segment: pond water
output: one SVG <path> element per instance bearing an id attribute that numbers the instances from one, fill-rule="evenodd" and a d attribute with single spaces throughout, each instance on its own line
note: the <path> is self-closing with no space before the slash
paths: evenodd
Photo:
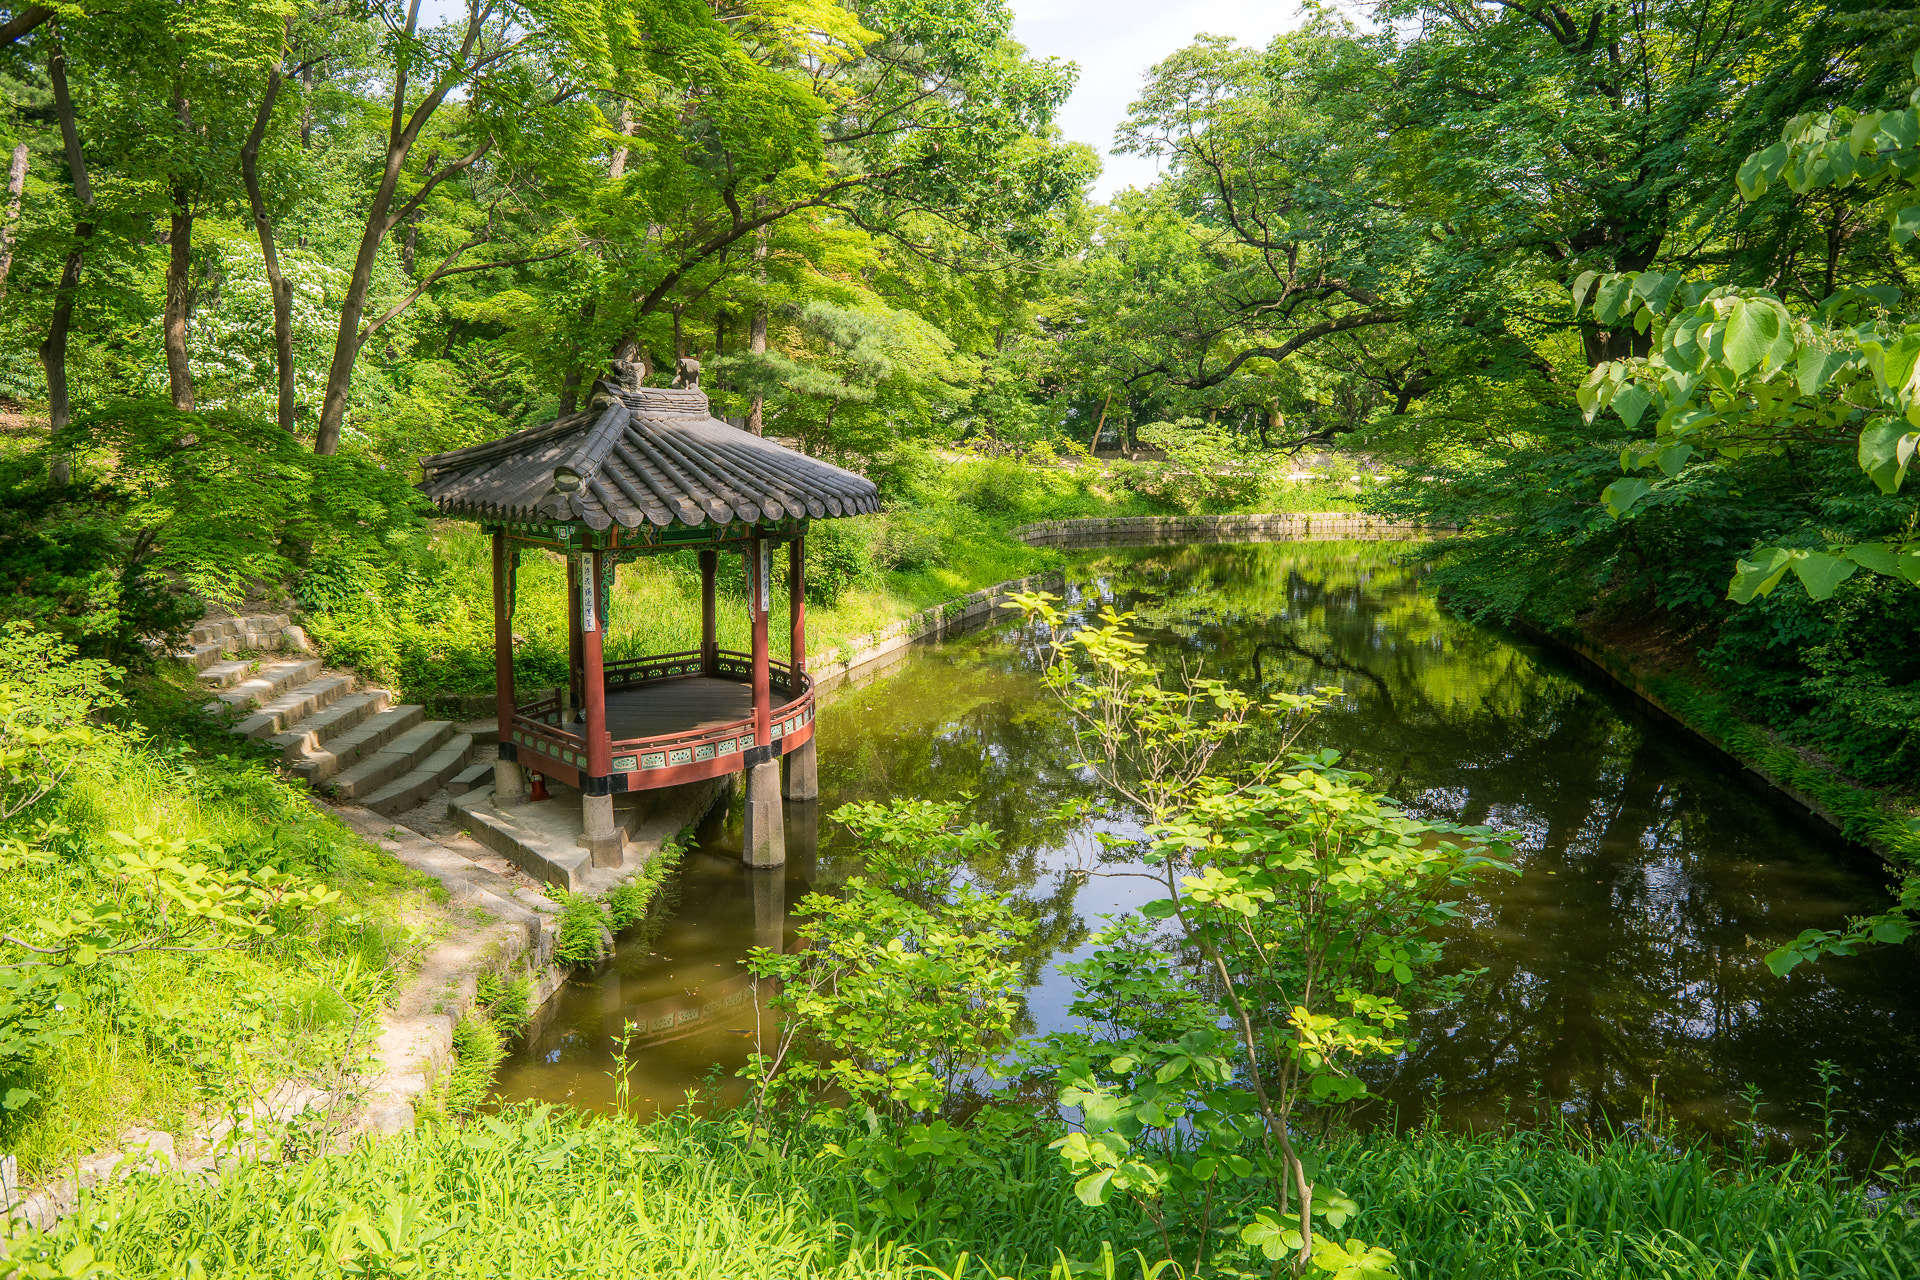
<path id="1" fill-rule="evenodd" d="M 1415 813 L 1514 831 L 1522 876 L 1475 886 L 1447 943 L 1447 965 L 1485 970 L 1464 1001 L 1416 1016 L 1405 1056 L 1372 1074 L 1375 1119 L 1476 1126 L 1557 1113 L 1578 1124 L 1633 1121 L 1653 1096 L 1688 1131 L 1722 1133 L 1756 1113 L 1776 1145 L 1811 1142 L 1820 1124 L 1818 1062 L 1834 1063 L 1836 1123 L 1858 1147 L 1920 1132 L 1920 964 L 1911 945 L 1803 967 L 1782 981 L 1760 959 L 1771 943 L 1884 905 L 1887 877 L 1872 859 L 1836 842 L 1691 738 L 1643 714 L 1629 698 L 1534 647 L 1442 613 L 1396 544 L 1295 543 L 1090 552 L 1068 573 L 1070 604 L 1084 617 L 1108 603 L 1137 612 L 1136 628 L 1162 666 L 1197 663 L 1253 692 L 1335 685 L 1343 692 L 1300 741 L 1335 748 Z M 612 1108 L 613 1036 L 635 1022 L 629 1106 L 642 1114 L 678 1104 L 705 1080 L 724 1102 L 764 1017 L 738 963 L 750 946 L 793 943 L 792 907 L 807 890 L 841 883 L 857 859 L 827 814 L 849 800 L 967 797 L 970 814 L 1003 833 L 998 851 L 972 868 L 1039 922 L 1028 955 L 1027 1029 L 1064 1027 L 1070 988 L 1055 966 L 1083 952 L 1103 917 L 1159 895 L 1145 880 L 1088 875 L 1090 834 L 1048 818 L 1061 799 L 1090 794 L 1062 719 L 1038 682 L 1040 635 L 1018 622 L 912 651 L 883 677 L 839 691 L 819 713 L 821 802 L 788 807 L 789 864 L 783 871 L 749 872 L 739 861 L 739 807 L 711 815 L 676 881 L 668 918 L 650 938 L 623 943 L 609 966 L 559 993 L 498 1077 L 500 1096 Z"/>

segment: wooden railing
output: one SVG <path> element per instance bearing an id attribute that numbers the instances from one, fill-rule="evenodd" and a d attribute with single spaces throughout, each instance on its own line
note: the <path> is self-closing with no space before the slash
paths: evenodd
<path id="1" fill-rule="evenodd" d="M 604 669 L 607 689 L 611 692 L 672 680 L 704 675 L 700 650 L 688 650 L 674 653 L 606 662 Z"/>
<path id="2" fill-rule="evenodd" d="M 612 773 L 634 775 L 627 785 L 642 788 L 670 785 L 740 770 L 745 752 L 758 745 L 753 715 L 721 725 L 612 742 Z M 559 690 L 515 708 L 511 736 L 526 766 L 575 783 L 588 771 L 585 739 L 566 720 Z M 812 683 L 802 674 L 796 683 L 790 663 L 769 658 L 770 683 L 776 702 L 770 709 L 770 736 L 778 753 L 811 737 L 815 709 Z M 606 666 L 608 692 L 626 692 L 649 685 L 705 674 L 700 653 L 696 650 L 617 661 Z M 746 683 L 752 680 L 752 660 L 749 654 L 723 650 L 717 654 L 717 678 Z"/>

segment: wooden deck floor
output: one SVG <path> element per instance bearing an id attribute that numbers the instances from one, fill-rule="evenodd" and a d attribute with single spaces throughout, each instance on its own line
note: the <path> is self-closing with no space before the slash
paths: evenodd
<path id="1" fill-rule="evenodd" d="M 752 687 L 745 683 L 701 676 L 678 680 L 610 695 L 607 701 L 608 728 L 614 742 L 717 727 L 752 715 Z M 772 692 L 776 706 L 785 699 L 778 687 Z"/>

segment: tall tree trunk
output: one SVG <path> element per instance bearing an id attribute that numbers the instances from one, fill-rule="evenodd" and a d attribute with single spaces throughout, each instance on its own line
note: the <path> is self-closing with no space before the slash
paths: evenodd
<path id="1" fill-rule="evenodd" d="M 629 156 L 629 147 L 623 142 L 615 151 L 612 158 L 610 173 L 610 181 L 617 182 L 622 180 Z M 630 104 L 624 97 L 621 102 L 620 117 L 620 133 L 623 139 L 632 135 L 634 125 Z"/>
<path id="2" fill-rule="evenodd" d="M 579 363 L 579 344 L 575 344 L 574 360 L 564 374 L 558 412 L 561 417 L 577 411 L 578 393 L 583 381 L 584 371 Z M 581 306 L 580 317 L 583 326 L 590 326 L 596 315 L 596 302 L 590 298 Z"/>
<path id="3" fill-rule="evenodd" d="M 366 212 L 364 226 L 341 308 L 314 444 L 316 454 L 337 453 L 345 417 L 352 370 L 367 336 L 362 330 L 366 301 L 379 248 L 398 220 L 410 214 L 431 188 L 476 163 L 491 146 L 491 140 L 429 177 L 418 193 L 395 211 L 394 198 L 405 165 L 422 129 L 460 79 L 491 8 L 479 0 L 469 0 L 466 28 L 453 64 L 409 110 L 410 82 L 404 65 L 395 77 L 383 167 Z M 417 30 L 420 0 L 410 0 L 403 35 L 409 43 Z"/>
<path id="4" fill-rule="evenodd" d="M 749 352 L 755 356 L 765 355 L 767 347 L 768 309 L 763 299 L 756 304 L 752 317 L 749 338 Z M 757 230 L 753 252 L 758 280 L 764 288 L 765 274 L 764 260 L 768 256 L 770 228 L 764 227 Z M 751 400 L 747 416 L 747 429 L 757 436 L 764 435 L 764 399 L 757 391 Z M 757 216 L 764 210 L 765 196 L 756 195 L 753 207 Z"/>
<path id="5" fill-rule="evenodd" d="M 165 282 L 165 303 L 163 317 L 163 340 L 172 403 L 176 409 L 185 411 L 194 408 L 194 394 L 187 350 L 187 327 L 190 297 L 193 214 L 191 185 L 185 175 L 176 175 L 170 194 L 172 203 L 169 237 L 169 256 Z M 175 114 L 184 134 L 190 135 L 192 130 L 190 102 L 180 94 L 174 101 Z"/>
<path id="6" fill-rule="evenodd" d="M 22 141 L 14 148 L 9 174 L 7 207 L 4 227 L 0 229 L 0 299 L 4 299 L 15 243 L 15 229 L 20 213 L 29 152 L 27 143 Z"/>
<path id="7" fill-rule="evenodd" d="M 77 124 L 68 83 L 63 49 L 57 41 L 50 49 L 49 70 L 63 142 L 76 195 L 85 212 L 75 225 L 75 243 L 64 265 L 47 336 L 39 352 L 46 373 L 50 434 L 57 436 L 70 422 L 69 391 L 66 372 L 66 355 L 75 293 L 79 283 L 86 243 L 95 229 L 91 217 L 94 201 L 77 129 Z M 72 477 L 69 457 L 56 453 L 50 463 L 50 478 L 55 485 L 65 485 Z"/>
<path id="8" fill-rule="evenodd" d="M 309 150 L 311 146 L 311 134 L 315 122 L 313 108 L 313 87 L 314 69 L 310 64 L 301 68 L 302 101 L 301 105 L 300 142 L 302 150 Z"/>
<path id="9" fill-rule="evenodd" d="M 291 327 L 291 290 L 279 264 L 273 226 L 266 209 L 258 174 L 258 154 L 283 82 L 285 58 L 284 47 L 281 58 L 269 71 L 266 89 L 253 126 L 241 150 L 241 168 L 257 237 L 261 248 L 272 301 L 277 381 L 276 422 L 290 434 L 295 434 L 295 383 Z M 287 18 L 287 30 L 291 29 L 292 17 Z"/>
<path id="10" fill-rule="evenodd" d="M 173 186 L 163 328 L 163 337 L 172 405 L 180 411 L 194 408 L 194 393 L 187 353 L 187 324 L 189 304 L 193 215 L 190 189 L 183 182 Z"/>

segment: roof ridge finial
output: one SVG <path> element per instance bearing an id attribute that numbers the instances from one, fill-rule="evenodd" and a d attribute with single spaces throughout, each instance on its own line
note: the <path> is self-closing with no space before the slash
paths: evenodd
<path id="1" fill-rule="evenodd" d="M 671 384 L 673 389 L 699 390 L 701 371 L 701 364 L 698 359 L 691 357 L 679 357 L 677 364 L 677 373 Z"/>
<path id="2" fill-rule="evenodd" d="M 624 392 L 637 392 L 643 389 L 649 366 L 644 359 L 616 356 L 610 361 L 608 381 L 614 389 Z"/>

